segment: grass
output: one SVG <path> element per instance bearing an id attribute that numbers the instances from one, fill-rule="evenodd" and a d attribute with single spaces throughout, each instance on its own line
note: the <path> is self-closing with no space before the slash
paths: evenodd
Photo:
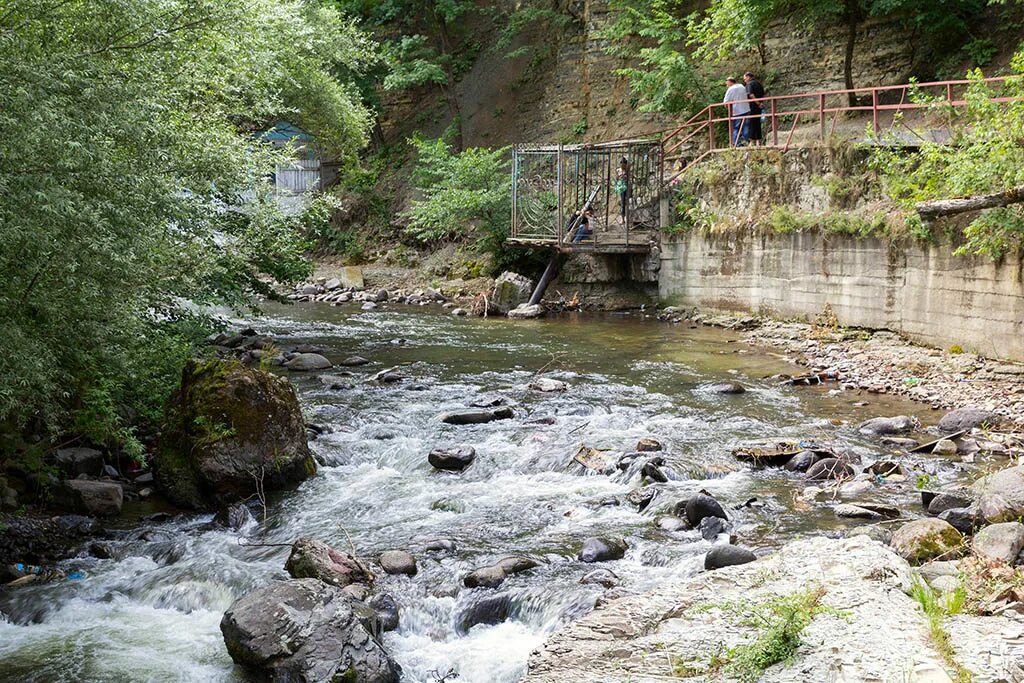
<path id="1" fill-rule="evenodd" d="M 972 674 L 956 660 L 956 653 L 950 641 L 950 637 L 944 626 L 944 622 L 947 616 L 960 613 L 966 603 L 967 593 L 962 583 L 948 596 L 941 595 L 920 579 L 916 579 L 911 587 L 910 596 L 921 605 L 926 618 L 929 640 L 944 663 L 951 672 L 953 680 L 959 683 L 969 683 L 974 680 Z"/>

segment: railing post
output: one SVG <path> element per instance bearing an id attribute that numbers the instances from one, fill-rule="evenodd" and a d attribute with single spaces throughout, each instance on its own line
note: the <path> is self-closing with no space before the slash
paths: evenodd
<path id="1" fill-rule="evenodd" d="M 821 93 L 819 96 L 819 101 L 818 105 L 819 111 L 819 117 L 820 139 L 823 144 L 825 140 L 825 125 L 824 120 L 825 98 L 825 94 Z"/>
<path id="2" fill-rule="evenodd" d="M 511 235 L 513 239 L 517 237 L 519 230 L 517 213 L 516 209 L 518 178 L 518 145 L 514 145 L 512 151 L 512 186 L 511 209 L 512 214 L 511 219 Z"/>
<path id="3" fill-rule="evenodd" d="M 558 236 L 558 244 L 561 249 L 565 238 L 564 232 L 563 207 L 562 166 L 562 144 L 559 144 L 557 149 L 556 166 L 557 200 L 556 233 Z"/>
<path id="4" fill-rule="evenodd" d="M 946 85 L 947 97 L 947 101 L 951 106 L 953 102 L 953 90 L 952 83 L 947 83 Z"/>
<path id="5" fill-rule="evenodd" d="M 878 93 L 877 89 L 872 89 L 872 109 L 873 131 L 876 138 L 879 136 L 880 128 L 879 130 L 878 109 Z"/>
<path id="6" fill-rule="evenodd" d="M 777 111 L 776 108 L 776 100 L 772 97 L 771 104 L 771 119 L 773 143 L 773 146 L 777 147 L 778 145 Z"/>
<path id="7" fill-rule="evenodd" d="M 708 107 L 709 114 L 708 117 L 709 143 L 709 151 L 714 149 L 715 140 L 714 139 L 714 109 L 713 105 Z"/>

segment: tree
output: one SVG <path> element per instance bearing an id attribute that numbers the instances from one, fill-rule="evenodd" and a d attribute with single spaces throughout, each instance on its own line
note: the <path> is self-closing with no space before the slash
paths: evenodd
<path id="1" fill-rule="evenodd" d="M 963 30 L 968 19 L 984 7 L 985 0 L 844 0 L 837 2 L 830 0 L 712 0 L 711 5 L 703 15 L 693 14 L 689 21 L 690 43 L 696 46 L 698 55 L 721 58 L 735 50 L 756 48 L 761 44 L 770 21 L 788 19 L 801 26 L 810 27 L 826 22 L 840 22 L 847 28 L 844 54 L 844 81 L 846 89 L 854 89 L 853 71 L 856 49 L 856 39 L 862 23 L 870 17 L 897 17 L 909 28 L 935 41 Z M 856 97 L 852 92 L 849 96 L 851 106 L 856 104 Z"/>
<path id="2" fill-rule="evenodd" d="M 288 155 L 263 146 L 252 133 L 276 117 L 288 117 L 317 135 L 322 144 L 341 159 L 354 159 L 366 140 L 370 116 L 349 84 L 335 75 L 343 70 L 358 72 L 373 55 L 368 42 L 335 11 L 306 0 L 132 0 L 98 3 L 87 0 L 11 0 L 0 7 L 0 240 L 0 325 L 6 349 L 0 356 L 0 451 L 5 436 L 72 431 L 111 446 L 124 445 L 139 454 L 132 426 L 154 420 L 192 345 L 209 329 L 209 319 L 188 302 L 245 305 L 253 294 L 273 294 L 269 280 L 291 281 L 307 272 L 300 231 L 325 214 L 284 216 L 266 196 L 265 177 Z"/>

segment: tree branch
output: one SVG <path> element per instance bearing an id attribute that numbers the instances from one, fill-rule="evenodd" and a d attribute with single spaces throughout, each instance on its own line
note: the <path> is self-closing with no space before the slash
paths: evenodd
<path id="1" fill-rule="evenodd" d="M 1024 202 L 1024 186 L 1019 186 L 996 193 L 966 198 L 941 200 L 924 201 L 916 204 L 915 209 L 923 220 L 933 220 L 940 217 L 997 207 L 1001 207 Z"/>

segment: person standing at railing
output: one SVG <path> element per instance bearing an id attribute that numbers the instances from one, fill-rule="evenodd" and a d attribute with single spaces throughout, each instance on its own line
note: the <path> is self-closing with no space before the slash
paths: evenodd
<path id="1" fill-rule="evenodd" d="M 762 117 L 763 111 L 761 105 L 761 101 L 765 96 L 765 91 L 763 86 L 752 72 L 748 71 L 743 75 L 750 108 L 749 117 L 749 139 L 753 145 L 763 145 L 762 124 Z"/>
<path id="2" fill-rule="evenodd" d="M 620 216 L 623 223 L 626 223 L 626 218 L 629 195 L 629 164 L 628 160 L 625 156 L 621 158 L 620 163 L 616 171 L 614 189 L 619 198 L 620 204 Z"/>
<path id="3" fill-rule="evenodd" d="M 730 144 L 734 146 L 743 146 L 749 141 L 749 123 L 750 103 L 746 87 L 737 83 L 735 78 L 730 77 L 725 80 L 727 89 L 723 100 L 728 112 L 730 124 Z"/>

